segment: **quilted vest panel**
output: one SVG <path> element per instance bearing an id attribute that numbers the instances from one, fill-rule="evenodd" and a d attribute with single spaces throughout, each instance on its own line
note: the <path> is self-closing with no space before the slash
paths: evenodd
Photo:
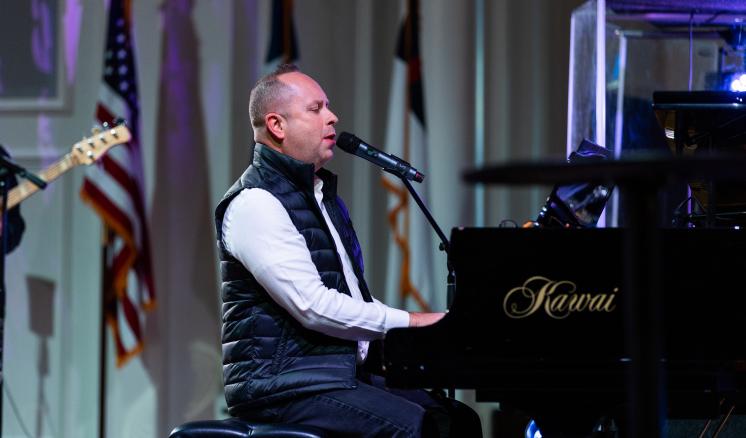
<path id="1" fill-rule="evenodd" d="M 325 286 L 350 295 L 335 245 L 313 194 L 313 165 L 307 165 L 260 144 L 256 147 L 252 164 L 218 204 L 215 215 L 222 281 L 221 287 L 223 323 L 222 332 L 224 385 L 230 414 L 239 416 L 254 407 L 329 389 L 355 387 L 356 342 L 331 337 L 305 328 L 276 303 L 243 265 L 228 252 L 222 243 L 222 219 L 231 200 L 244 188 L 258 188 L 267 190 L 281 202 L 295 226 L 305 239 L 313 261 Z M 343 202 L 336 195 L 336 178 L 328 171 L 322 170 L 316 173 L 324 182 L 324 205 L 351 258 L 364 298 L 372 301 L 364 280 L 360 248 Z"/>

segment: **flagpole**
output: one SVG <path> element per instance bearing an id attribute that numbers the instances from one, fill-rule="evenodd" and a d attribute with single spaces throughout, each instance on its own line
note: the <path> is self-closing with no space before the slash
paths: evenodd
<path id="1" fill-rule="evenodd" d="M 485 9 L 484 0 L 476 0 L 475 7 L 475 19 L 476 23 L 475 28 L 475 113 L 474 129 L 475 131 L 474 152 L 474 164 L 477 169 L 484 165 L 485 157 L 485 64 L 484 43 L 485 39 L 484 22 L 484 15 Z M 474 222 L 476 227 L 483 227 L 485 224 L 485 189 L 483 184 L 479 183 L 474 185 L 475 207 L 474 212 L 475 218 Z"/>
<path id="2" fill-rule="evenodd" d="M 412 14 L 417 13 L 419 8 L 414 9 L 411 1 L 408 1 L 406 7 L 406 13 L 404 25 L 404 57 L 406 68 L 406 79 L 403 119 L 403 137 L 402 148 L 403 156 L 405 161 L 410 161 L 410 123 L 409 116 L 411 108 L 412 92 L 409 83 L 412 54 L 412 48 L 413 22 L 415 18 Z M 401 200 L 402 204 L 402 213 L 404 236 L 407 242 L 404 250 L 402 262 L 403 273 L 406 273 L 406 278 L 409 288 L 403 288 L 401 292 L 402 305 L 406 304 L 408 294 L 417 301 L 423 307 L 424 300 L 417 299 L 420 294 L 419 290 L 412 288 L 411 277 L 411 268 L 412 264 L 411 255 L 411 248 L 408 243 L 411 237 L 409 199 L 405 195 Z M 430 310 L 422 308 L 423 312 Z"/>
<path id="3" fill-rule="evenodd" d="M 108 255 L 108 250 L 110 239 L 110 231 L 108 226 L 104 223 L 103 227 L 101 264 L 102 272 L 100 319 L 100 340 L 99 363 L 99 432 L 99 438 L 106 438 L 106 416 L 107 358 L 107 345 L 106 320 L 110 290 L 109 289 L 109 275 L 107 267 Z"/>

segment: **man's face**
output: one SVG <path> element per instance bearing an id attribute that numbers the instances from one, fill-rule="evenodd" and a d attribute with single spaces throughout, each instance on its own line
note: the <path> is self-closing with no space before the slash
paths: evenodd
<path id="1" fill-rule="evenodd" d="M 329 103 L 326 95 L 318 83 L 308 76 L 299 72 L 285 73 L 278 78 L 290 87 L 283 109 L 286 126 L 281 147 L 283 153 L 305 163 L 314 164 L 317 171 L 332 158 L 336 132 L 334 126 L 338 120 L 337 116 L 329 109 Z"/>

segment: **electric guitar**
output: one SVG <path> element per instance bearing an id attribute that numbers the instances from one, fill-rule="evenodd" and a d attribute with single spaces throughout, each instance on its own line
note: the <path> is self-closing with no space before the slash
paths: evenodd
<path id="1" fill-rule="evenodd" d="M 38 174 L 45 182 L 51 182 L 69 170 L 80 165 L 89 165 L 95 162 L 108 151 L 111 147 L 128 142 L 131 138 L 131 133 L 123 122 L 113 127 L 108 127 L 104 124 L 104 129 L 93 128 L 91 135 L 74 144 L 71 151 Z M 7 209 L 12 208 L 40 189 L 28 180 L 24 180 L 8 192 Z"/>

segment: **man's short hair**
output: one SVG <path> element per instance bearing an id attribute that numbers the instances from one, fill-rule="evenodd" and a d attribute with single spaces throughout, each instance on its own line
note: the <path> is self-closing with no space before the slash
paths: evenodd
<path id="1" fill-rule="evenodd" d="M 271 106 L 281 97 L 285 87 L 288 87 L 279 78 L 280 75 L 293 72 L 299 72 L 300 70 L 296 64 L 281 64 L 275 70 L 261 78 L 251 90 L 249 104 L 249 113 L 253 129 L 263 127 L 265 123 L 264 118 L 267 113 L 270 112 Z"/>

